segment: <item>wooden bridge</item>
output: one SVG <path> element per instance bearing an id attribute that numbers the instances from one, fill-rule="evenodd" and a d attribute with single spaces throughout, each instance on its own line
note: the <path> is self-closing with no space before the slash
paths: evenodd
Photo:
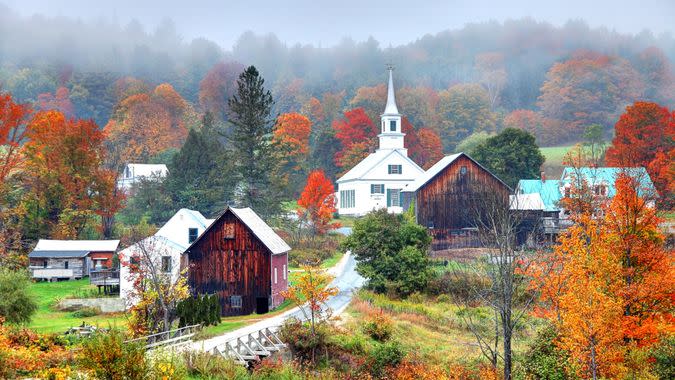
<path id="1" fill-rule="evenodd" d="M 286 347 L 277 334 L 278 327 L 267 327 L 252 333 L 232 339 L 214 348 L 211 353 L 215 355 L 219 355 L 231 359 L 237 363 L 243 365 L 247 365 L 265 358 Z"/>

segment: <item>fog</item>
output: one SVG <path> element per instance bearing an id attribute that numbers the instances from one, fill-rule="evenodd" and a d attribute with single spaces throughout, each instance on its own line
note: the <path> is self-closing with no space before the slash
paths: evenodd
<path id="1" fill-rule="evenodd" d="M 509 1 L 465 0 L 420 0 L 416 1 L 346 0 L 332 2 L 311 0 L 220 1 L 216 0 L 199 0 L 190 2 L 174 0 L 127 0 L 105 1 L 75 0 L 64 1 L 46 0 L 1 0 L 22 17 L 31 17 L 37 14 L 78 19 L 85 23 L 92 23 L 105 29 L 108 23 L 126 25 L 135 19 L 148 31 L 153 31 L 168 19 L 173 21 L 180 36 L 187 40 L 202 37 L 212 40 L 227 50 L 231 49 L 241 34 L 249 30 L 259 34 L 275 33 L 281 41 L 290 44 L 311 44 L 324 47 L 336 45 L 346 36 L 360 42 L 372 37 L 385 47 L 409 43 L 427 34 L 464 27 L 468 23 L 495 21 L 500 22 L 527 17 L 561 27 L 569 20 L 584 20 L 591 28 L 602 27 L 622 33 L 636 34 L 648 29 L 654 34 L 673 33 L 675 14 L 675 0 L 592 0 L 540 1 L 513 0 Z"/>

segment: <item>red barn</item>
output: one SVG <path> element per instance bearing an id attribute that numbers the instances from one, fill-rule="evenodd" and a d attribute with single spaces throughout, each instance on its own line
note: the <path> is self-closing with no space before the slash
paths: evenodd
<path id="1" fill-rule="evenodd" d="M 244 315 L 256 312 L 260 314 L 265 313 L 281 304 L 283 298 L 280 293 L 288 288 L 288 254 L 290 247 L 250 208 L 236 208 L 228 207 L 188 248 L 184 254 L 184 264 L 188 265 L 188 282 L 193 294 L 219 294 L 223 316 Z"/>

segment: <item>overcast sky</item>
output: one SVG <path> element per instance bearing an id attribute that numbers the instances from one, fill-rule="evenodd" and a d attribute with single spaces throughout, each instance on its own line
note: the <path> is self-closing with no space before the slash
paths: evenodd
<path id="1" fill-rule="evenodd" d="M 207 37 L 229 50 L 242 32 L 249 30 L 259 33 L 274 32 L 281 40 L 291 44 L 298 43 L 331 46 L 348 36 L 360 42 L 372 36 L 384 46 L 405 44 L 430 33 L 460 28 L 467 23 L 528 17 L 562 26 L 568 19 L 583 19 L 592 27 L 604 26 L 622 33 L 638 33 L 647 28 L 657 35 L 667 32 L 675 35 L 675 0 L 568 0 L 564 1 L 498 0 L 409 0 L 405 1 L 361 0 L 260 0 L 256 1 L 172 0 L 0 0 L 24 17 L 39 13 L 49 16 L 65 16 L 90 21 L 104 18 L 125 24 L 135 17 L 150 31 L 164 18 L 171 18 L 175 23 L 179 34 L 187 40 L 197 37 Z"/>

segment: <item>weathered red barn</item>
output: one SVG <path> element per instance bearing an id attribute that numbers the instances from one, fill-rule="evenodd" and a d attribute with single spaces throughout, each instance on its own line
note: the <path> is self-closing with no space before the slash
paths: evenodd
<path id="1" fill-rule="evenodd" d="M 188 265 L 188 282 L 193 294 L 218 294 L 220 301 L 223 315 L 243 315 L 253 313 L 265 313 L 281 304 L 283 298 L 280 293 L 288 288 L 288 253 L 291 249 L 251 208 L 236 208 L 228 207 L 188 248 L 184 254 L 184 265 Z"/>
<path id="2" fill-rule="evenodd" d="M 460 153 L 452 155 L 445 156 L 412 183 L 402 190 L 404 211 L 413 206 L 417 223 L 428 228 L 433 237 L 432 249 L 437 250 L 455 248 L 478 247 L 480 243 L 476 236 L 476 231 L 474 209 L 482 203 L 497 200 L 504 203 L 504 207 L 508 207 L 509 194 L 512 192 L 509 186 L 465 153 Z"/>

